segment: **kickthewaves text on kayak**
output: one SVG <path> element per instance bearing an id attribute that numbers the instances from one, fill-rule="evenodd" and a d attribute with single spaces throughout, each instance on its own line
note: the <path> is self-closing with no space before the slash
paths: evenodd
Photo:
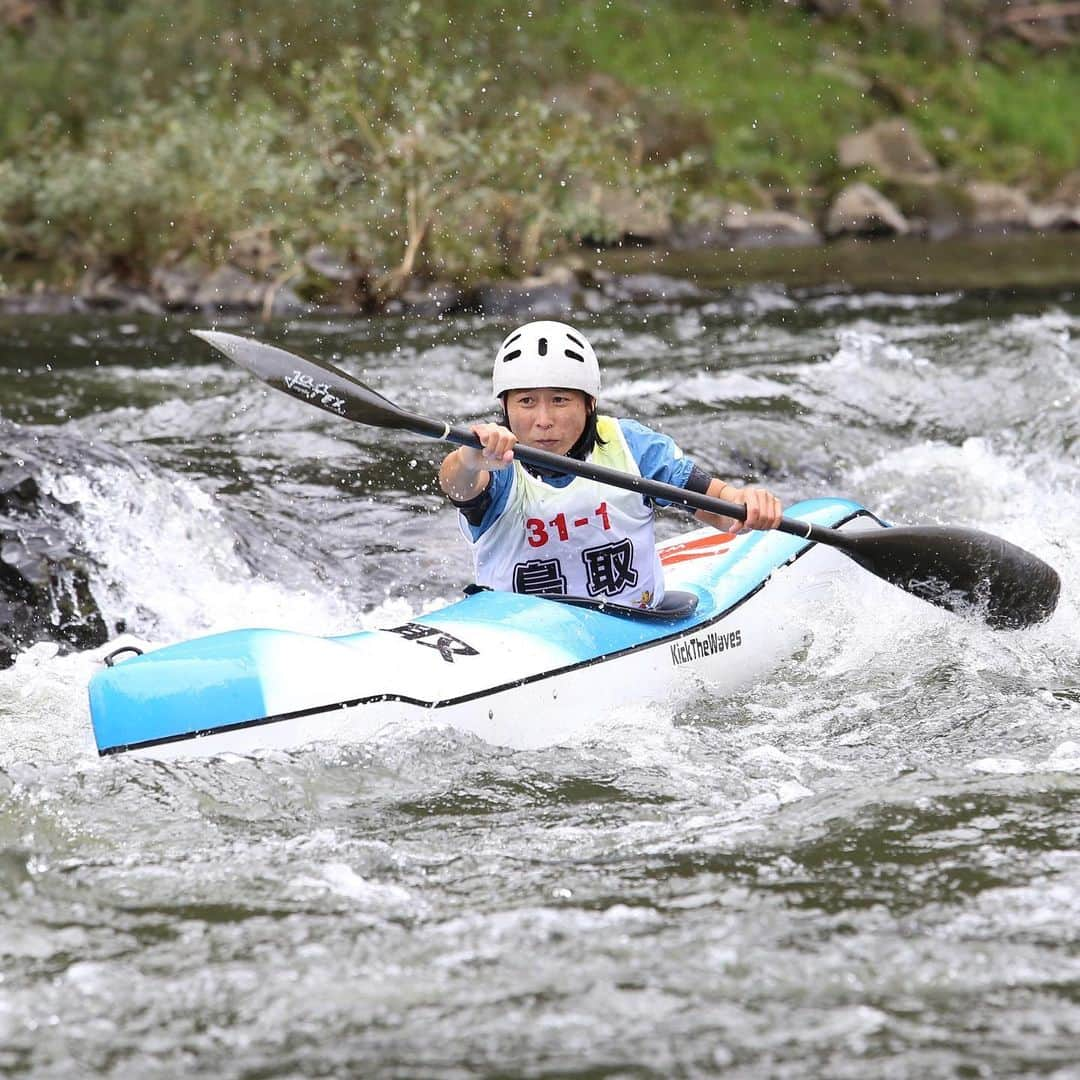
<path id="1" fill-rule="evenodd" d="M 729 632 L 712 631 L 705 635 L 691 638 L 673 643 L 670 648 L 673 664 L 680 665 L 721 653 L 742 646 L 742 631 L 737 629 Z"/>

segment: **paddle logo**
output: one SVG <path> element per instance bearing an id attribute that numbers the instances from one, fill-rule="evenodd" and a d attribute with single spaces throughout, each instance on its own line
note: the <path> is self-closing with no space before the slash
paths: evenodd
<path id="1" fill-rule="evenodd" d="M 435 626 L 410 622 L 394 628 L 389 628 L 387 632 L 398 634 L 405 639 L 437 650 L 446 662 L 453 663 L 455 656 L 473 656 L 480 655 L 477 650 L 460 639 Z"/>
<path id="2" fill-rule="evenodd" d="M 289 393 L 308 401 L 320 407 L 345 415 L 345 399 L 337 396 L 331 392 L 331 385 L 325 381 L 317 382 L 313 376 L 294 370 L 291 375 L 284 378 L 283 382 Z"/>
<path id="3" fill-rule="evenodd" d="M 741 629 L 726 632 L 711 631 L 707 634 L 694 636 L 672 644 L 670 648 L 673 665 L 677 666 L 703 659 L 740 647 L 742 643 Z"/>

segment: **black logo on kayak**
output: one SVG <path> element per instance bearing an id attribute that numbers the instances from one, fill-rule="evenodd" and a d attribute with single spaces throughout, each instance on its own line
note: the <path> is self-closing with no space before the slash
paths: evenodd
<path id="1" fill-rule="evenodd" d="M 413 641 L 437 650 L 445 661 L 453 663 L 455 656 L 474 656 L 479 655 L 477 650 L 460 639 L 437 627 L 411 622 L 395 628 L 390 628 L 387 632 L 398 634 L 408 641 Z"/>
<path id="2" fill-rule="evenodd" d="M 722 653 L 741 646 L 742 642 L 741 629 L 728 632 L 711 632 L 705 635 L 692 637 L 672 644 L 670 648 L 673 664 L 677 666 Z"/>

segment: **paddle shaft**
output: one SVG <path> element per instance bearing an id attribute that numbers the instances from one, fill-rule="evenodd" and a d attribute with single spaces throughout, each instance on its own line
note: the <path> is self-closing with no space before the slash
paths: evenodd
<path id="1" fill-rule="evenodd" d="M 516 459 L 550 473 L 576 475 L 679 505 L 745 521 L 746 508 L 743 504 L 730 502 L 659 481 L 615 470 L 588 462 L 517 444 L 512 451 Z M 409 426 L 407 430 L 461 446 L 482 449 L 482 442 L 470 429 L 430 421 L 414 414 L 405 414 L 409 420 L 417 421 L 417 426 Z M 836 544 L 840 533 L 836 530 L 784 517 L 776 527 L 781 532 L 826 544 Z"/>

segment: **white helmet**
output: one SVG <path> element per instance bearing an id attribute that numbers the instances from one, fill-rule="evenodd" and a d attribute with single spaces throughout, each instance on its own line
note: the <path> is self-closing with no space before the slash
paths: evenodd
<path id="1" fill-rule="evenodd" d="M 553 321 L 535 321 L 518 328 L 505 339 L 497 352 L 493 372 L 493 389 L 496 399 L 509 390 L 548 387 L 578 389 L 595 399 L 599 396 L 600 380 L 599 365 L 594 351 L 583 335 L 568 325 Z"/>

